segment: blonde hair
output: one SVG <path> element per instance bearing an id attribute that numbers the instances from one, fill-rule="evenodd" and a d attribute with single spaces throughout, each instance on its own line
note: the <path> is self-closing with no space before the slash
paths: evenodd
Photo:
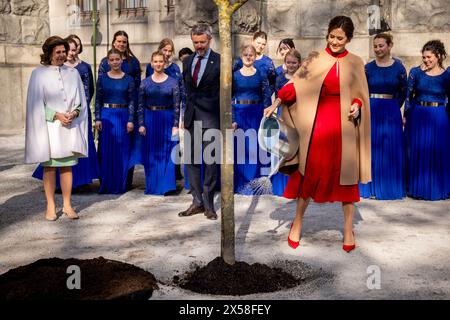
<path id="1" fill-rule="evenodd" d="M 152 61 L 154 57 L 158 56 L 162 56 L 164 60 L 164 55 L 161 51 L 157 50 L 159 51 L 156 51 L 152 53 L 150 61 Z"/>
<path id="2" fill-rule="evenodd" d="M 255 55 L 256 57 L 257 52 L 256 54 L 256 50 L 254 46 L 250 44 L 251 45 L 246 45 L 242 47 L 241 52 L 241 56 L 246 50 L 250 49 Z"/>
<path id="3" fill-rule="evenodd" d="M 158 47 L 158 50 L 162 50 L 165 46 L 170 45 L 172 48 L 172 55 L 174 55 L 175 49 L 174 44 L 172 40 L 168 38 L 165 38 L 161 40 Z"/>
<path id="4" fill-rule="evenodd" d="M 298 59 L 299 63 L 301 63 L 301 55 L 299 51 L 295 49 L 290 49 L 286 54 L 284 58 L 285 63 L 286 62 L 286 58 L 289 56 L 293 57 L 297 59 Z"/>

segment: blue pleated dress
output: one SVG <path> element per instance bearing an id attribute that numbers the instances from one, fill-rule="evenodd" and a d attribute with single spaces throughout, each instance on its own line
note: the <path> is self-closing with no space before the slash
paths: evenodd
<path id="1" fill-rule="evenodd" d="M 180 105 L 180 92 L 177 80 L 171 77 L 160 83 L 154 82 L 151 76 L 142 81 L 139 91 L 139 104 L 138 108 L 139 126 L 144 126 L 146 129 L 146 134 L 142 140 L 142 163 L 145 169 L 146 187 L 145 194 L 163 195 L 168 192 L 176 189 L 175 165 L 171 155 L 175 147 L 178 142 L 172 140 L 172 127 L 179 127 Z M 164 107 L 170 109 L 162 110 L 152 110 L 147 107 Z"/>
<path id="2" fill-rule="evenodd" d="M 438 76 L 429 76 L 418 67 L 411 69 L 408 79 L 407 99 L 405 104 L 406 120 L 405 133 L 406 131 L 407 155 L 407 193 L 410 197 L 427 200 L 440 200 L 449 198 L 450 188 L 450 125 L 448 103 L 450 92 L 450 73 L 448 69 Z M 439 106 L 422 106 L 419 102 L 437 102 Z"/>
<path id="3" fill-rule="evenodd" d="M 172 62 L 168 67 L 164 69 L 164 73 L 177 80 L 179 88 L 180 94 L 181 104 L 180 108 L 180 113 L 184 114 L 183 113 L 186 103 L 186 96 L 182 74 L 180 69 L 178 65 Z M 146 79 L 155 72 L 149 63 L 146 68 Z M 186 167 L 184 167 L 184 177 L 186 177 L 184 180 L 186 190 L 189 189 L 189 185 L 187 177 Z M 181 169 L 175 168 L 177 180 L 181 180 L 182 178 L 181 173 Z"/>
<path id="4" fill-rule="evenodd" d="M 127 123 L 134 121 L 135 106 L 134 93 L 135 95 L 134 79 L 126 73 L 122 79 L 112 79 L 106 72 L 98 77 L 95 110 L 96 121 L 102 121 L 102 129 L 99 133 L 99 147 L 98 151 L 100 163 L 100 184 L 99 193 L 114 194 L 121 194 L 130 189 L 132 177 L 131 164 L 130 160 L 134 133 L 127 133 Z M 104 107 L 104 103 L 111 104 L 124 104 L 128 106 L 124 108 L 108 108 Z"/>
<path id="5" fill-rule="evenodd" d="M 233 122 L 237 122 L 238 128 L 235 133 L 234 163 L 234 190 L 239 193 L 249 195 L 253 194 L 253 191 L 243 187 L 249 182 L 262 176 L 261 171 L 263 165 L 261 161 L 264 157 L 269 160 L 264 164 L 265 168 L 270 166 L 270 159 L 267 154 L 265 156 L 257 143 L 257 133 L 263 114 L 264 108 L 271 104 L 271 94 L 267 78 L 258 70 L 253 76 L 246 76 L 242 75 L 241 71 L 238 70 L 233 73 L 233 79 L 232 110 Z M 244 133 L 251 134 L 251 138 L 245 136 L 245 144 L 241 142 L 244 142 Z M 238 103 L 246 101 L 246 103 Z"/>
<path id="6" fill-rule="evenodd" d="M 385 94 L 392 95 L 394 99 L 376 98 L 370 98 L 371 122 L 371 147 L 372 161 L 371 165 L 372 175 L 372 181 L 367 184 L 360 184 L 360 196 L 364 198 L 375 198 L 381 200 L 388 200 L 401 199 L 406 196 L 405 173 L 405 143 L 401 111 L 400 109 L 406 99 L 407 81 L 406 70 L 400 60 L 395 59 L 393 64 L 388 67 L 379 67 L 375 60 L 367 64 L 365 68 L 370 94 Z"/>
<path id="7" fill-rule="evenodd" d="M 72 187 L 75 188 L 84 185 L 91 184 L 93 180 L 99 178 L 99 170 L 98 159 L 92 131 L 92 118 L 90 104 L 94 91 L 93 77 L 91 68 L 89 64 L 83 61 L 81 61 L 75 68 L 79 73 L 82 80 L 88 107 L 89 107 L 88 114 L 88 157 L 82 158 L 78 158 L 78 164 L 72 167 L 72 172 L 73 180 Z M 32 177 L 43 180 L 43 173 L 44 169 L 42 165 L 38 165 L 32 175 Z M 60 189 L 60 178 L 58 173 L 56 176 L 56 188 Z"/>
<path id="8" fill-rule="evenodd" d="M 135 56 L 131 56 L 129 62 L 128 59 L 124 59 L 121 66 L 121 70 L 126 74 L 132 77 L 134 81 L 134 98 L 135 104 L 137 104 L 138 98 L 138 91 L 140 86 L 141 80 L 141 75 L 140 62 Z M 98 76 L 99 76 L 111 70 L 110 69 L 107 57 L 104 57 L 101 61 L 98 70 Z M 140 146 L 141 140 L 139 134 L 137 130 L 134 131 L 134 136 L 132 140 L 132 150 L 140 150 Z M 134 126 L 137 127 L 138 125 L 137 106 L 135 107 L 134 122 Z M 128 177 L 132 180 L 134 172 L 134 168 L 132 165 Z M 137 159 L 140 155 L 136 153 L 135 158 Z"/>

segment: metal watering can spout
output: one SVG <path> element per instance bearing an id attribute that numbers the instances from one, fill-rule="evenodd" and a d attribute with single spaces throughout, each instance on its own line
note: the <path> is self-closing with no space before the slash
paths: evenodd
<path id="1" fill-rule="evenodd" d="M 291 160 L 297 153 L 299 146 L 299 136 L 297 130 L 288 125 L 274 113 L 269 117 L 264 117 L 262 118 L 258 132 L 258 141 L 260 148 L 267 152 L 274 154 L 280 159 L 279 167 L 283 162 Z"/>

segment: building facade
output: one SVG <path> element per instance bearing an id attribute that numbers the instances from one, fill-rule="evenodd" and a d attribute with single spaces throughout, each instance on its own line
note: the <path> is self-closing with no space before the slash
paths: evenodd
<path id="1" fill-rule="evenodd" d="M 400 58 L 408 69 L 412 66 L 420 64 L 421 48 L 426 41 L 433 39 L 442 39 L 450 52 L 450 9 L 449 0 L 432 0 L 428 1 L 410 0 L 249 0 L 235 15 L 233 20 L 234 48 L 236 53 L 243 44 L 250 41 L 252 33 L 259 30 L 267 31 L 269 37 L 267 53 L 278 64 L 282 63 L 276 53 L 279 40 L 288 37 L 293 38 L 297 48 L 305 56 L 312 50 L 324 47 L 328 21 L 335 15 L 349 15 L 355 23 L 355 36 L 349 45 L 349 49 L 367 61 L 373 58 L 372 47 L 372 35 L 381 30 L 390 30 L 394 37 L 393 55 Z M 50 35 L 66 36 L 72 33 L 79 35 L 85 48 L 80 58 L 94 65 L 93 42 L 93 0 L 0 0 L 0 67 L 2 86 L 0 86 L 0 108 L 2 112 L 0 119 L 0 129 L 20 129 L 24 126 L 27 83 L 32 69 L 39 64 L 42 43 Z M 199 21 L 211 24 L 215 33 L 212 48 L 220 52 L 217 28 L 217 9 L 213 0 L 97 0 L 97 33 L 96 66 L 111 46 L 112 35 L 121 29 L 128 33 L 132 50 L 140 61 L 143 69 L 162 38 L 168 37 L 174 40 L 176 52 L 183 47 L 192 47 L 189 35 L 190 27 Z"/>

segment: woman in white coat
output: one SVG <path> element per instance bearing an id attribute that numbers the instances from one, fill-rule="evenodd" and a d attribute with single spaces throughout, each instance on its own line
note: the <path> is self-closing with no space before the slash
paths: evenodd
<path id="1" fill-rule="evenodd" d="M 86 157 L 88 153 L 87 136 L 87 109 L 84 89 L 80 76 L 76 69 L 64 65 L 69 47 L 68 43 L 60 37 L 52 36 L 46 40 L 42 47 L 41 62 L 42 66 L 38 67 L 32 72 L 28 87 L 26 119 L 25 163 L 40 163 L 44 168 L 44 187 L 47 200 L 47 208 L 45 218 L 52 221 L 57 219 L 55 202 L 54 198 L 55 192 L 55 186 L 56 170 L 59 169 L 63 202 L 62 212 L 70 219 L 77 219 L 78 215 L 71 206 L 72 172 L 72 166 L 78 163 L 78 157 Z"/>

